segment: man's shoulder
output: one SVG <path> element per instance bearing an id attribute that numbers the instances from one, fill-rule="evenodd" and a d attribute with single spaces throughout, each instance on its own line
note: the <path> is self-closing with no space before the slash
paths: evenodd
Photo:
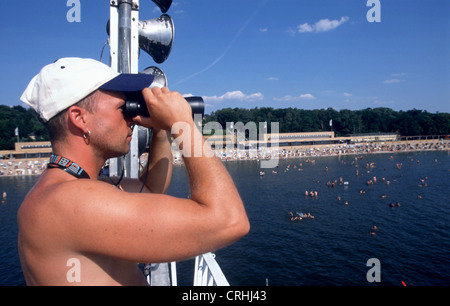
<path id="1" fill-rule="evenodd" d="M 102 198 L 117 197 L 119 189 L 108 183 L 100 180 L 82 179 L 78 179 L 59 183 L 54 185 L 51 189 L 53 194 L 52 199 L 61 205 L 73 204 L 78 206 L 91 203 L 91 201 L 97 201 Z"/>
<path id="2" fill-rule="evenodd" d="M 22 210 L 38 212 L 47 210 L 51 211 L 64 209 L 74 205 L 78 206 L 88 202 L 90 198 L 97 197 L 100 195 L 107 197 L 109 195 L 113 195 L 117 189 L 108 183 L 101 181 L 85 179 L 61 179 L 61 177 L 48 175 L 37 182 L 27 195 L 24 200 L 21 207 Z"/>
<path id="3" fill-rule="evenodd" d="M 106 209 L 113 207 L 120 197 L 126 197 L 125 193 L 111 185 L 101 181 L 84 179 L 70 180 L 64 181 L 38 182 L 25 198 L 18 212 L 18 221 L 22 229 L 37 230 L 42 233 L 58 232 L 65 233 L 66 228 L 72 228 L 84 222 L 95 222 L 104 215 Z"/>

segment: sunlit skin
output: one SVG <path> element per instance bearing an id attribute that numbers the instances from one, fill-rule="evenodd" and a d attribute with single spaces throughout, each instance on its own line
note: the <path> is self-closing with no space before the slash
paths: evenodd
<path id="1" fill-rule="evenodd" d="M 185 259 L 229 245 L 247 233 L 249 229 L 249 223 L 240 197 L 227 171 L 215 155 L 204 151 L 201 157 L 185 157 L 184 161 L 189 175 L 191 194 L 191 199 L 175 198 L 164 194 L 170 182 L 171 168 L 171 154 L 169 136 L 177 138 L 182 132 L 170 135 L 171 126 L 176 122 L 185 122 L 190 128 L 193 137 L 200 133 L 194 126 L 189 105 L 179 93 L 169 91 L 166 87 L 143 90 L 143 92 L 151 118 L 124 118 L 122 106 L 125 102 L 123 95 L 109 92 L 97 92 L 97 104 L 92 113 L 78 106 L 72 106 L 66 111 L 68 136 L 53 145 L 54 153 L 71 159 L 83 168 L 92 179 L 79 179 L 59 169 L 47 169 L 26 197 L 18 212 L 19 234 L 18 243 L 22 266 L 27 284 L 32 285 L 147 285 L 144 277 L 136 263 L 163 262 Z M 127 178 L 123 180 L 119 189 L 105 181 L 97 180 L 97 174 L 107 158 L 123 155 L 128 152 L 133 123 L 154 129 L 154 135 L 147 182 L 142 193 L 137 193 L 142 185 L 142 180 Z M 79 268 L 79 283 L 67 275 Z M 202 146 L 201 150 L 211 150 L 203 145 L 203 141 L 198 144 L 192 143 L 192 151 L 196 145 Z M 67 266 L 75 257 L 79 266 Z M 88 129 L 91 136 L 84 140 Z"/>

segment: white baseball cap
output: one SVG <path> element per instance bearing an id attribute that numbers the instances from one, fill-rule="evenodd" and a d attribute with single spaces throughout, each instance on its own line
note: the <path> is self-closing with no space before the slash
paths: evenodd
<path id="1" fill-rule="evenodd" d="M 151 85 L 154 79 L 154 75 L 144 74 L 120 74 L 108 66 L 98 61 L 91 59 L 70 57 L 66 58 L 62 58 L 44 67 L 31 81 L 22 95 L 20 100 L 33 108 L 44 121 L 48 121 L 57 114 L 80 101 L 98 89 L 102 89 L 110 91 L 129 92 L 138 92 Z"/>

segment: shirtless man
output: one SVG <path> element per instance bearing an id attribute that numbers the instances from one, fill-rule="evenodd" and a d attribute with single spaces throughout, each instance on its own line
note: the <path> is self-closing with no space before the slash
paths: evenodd
<path id="1" fill-rule="evenodd" d="M 222 164 L 204 143 L 204 139 L 194 125 L 189 104 L 181 95 L 166 88 L 147 89 L 151 82 L 146 75 L 120 75 L 104 64 L 88 59 L 64 58 L 46 67 L 32 80 L 20 99 L 34 108 L 46 124 L 50 135 L 54 157 L 50 160 L 55 163 L 44 172 L 26 197 L 18 212 L 19 237 L 18 244 L 22 267 L 27 284 L 32 285 L 147 285 L 145 279 L 136 263 L 155 263 L 182 260 L 229 245 L 249 232 L 249 223 L 243 204 L 231 178 Z M 107 159 L 124 155 L 129 151 L 132 128 L 136 124 L 153 129 L 152 148 L 144 190 L 139 194 L 146 173 L 142 173 L 140 179 L 123 178 L 120 188 L 98 179 L 97 175 Z M 203 154 L 185 154 L 184 159 L 189 178 L 191 199 L 176 198 L 164 194 L 169 185 L 171 173 L 171 154 L 169 138 L 173 124 L 183 122 L 187 128 L 171 135 L 177 140 L 181 134 L 190 132 L 191 139 L 202 139 L 201 143 L 192 141 L 189 148 L 183 147 L 183 152 L 200 152 Z M 151 117 L 127 118 L 122 111 L 126 100 L 123 91 L 141 91 Z M 69 280 L 68 273 L 75 261 L 80 271 L 77 281 Z M 73 161 L 71 172 L 65 168 L 66 160 Z M 111 178 L 111 182 L 117 182 L 118 178 Z"/>

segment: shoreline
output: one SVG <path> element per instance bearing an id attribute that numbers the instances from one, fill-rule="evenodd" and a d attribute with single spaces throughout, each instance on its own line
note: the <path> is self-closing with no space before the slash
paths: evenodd
<path id="1" fill-rule="evenodd" d="M 259 161 L 271 159 L 311 158 L 332 156 L 363 155 L 391 153 L 392 154 L 398 153 L 440 151 L 445 151 L 450 152 L 450 140 L 419 140 L 415 141 L 407 141 L 385 142 L 379 143 L 375 142 L 354 144 L 350 145 L 345 144 L 339 145 L 316 145 L 292 147 L 267 148 L 248 150 L 239 150 L 235 149 L 216 151 L 216 155 L 224 162 L 241 161 Z M 35 176 L 39 176 L 46 168 L 50 158 L 30 158 L 24 159 L 0 160 L 0 177 Z M 181 166 L 183 162 L 179 151 L 173 151 L 173 166 Z M 144 154 L 141 157 L 141 164 L 145 164 L 148 157 Z"/>
<path id="2" fill-rule="evenodd" d="M 241 161 L 251 160 L 256 161 L 275 159 L 306 158 L 311 158 L 333 156 L 364 155 L 390 153 L 418 152 L 437 151 L 450 151 L 450 140 L 418 140 L 414 141 L 377 142 L 350 144 L 343 144 L 311 145 L 306 146 L 271 148 L 266 148 L 250 150 L 228 150 L 216 151 L 216 155 L 224 162 Z M 179 165 L 184 164 L 179 153 L 177 158 L 174 157 L 174 165 Z"/>

